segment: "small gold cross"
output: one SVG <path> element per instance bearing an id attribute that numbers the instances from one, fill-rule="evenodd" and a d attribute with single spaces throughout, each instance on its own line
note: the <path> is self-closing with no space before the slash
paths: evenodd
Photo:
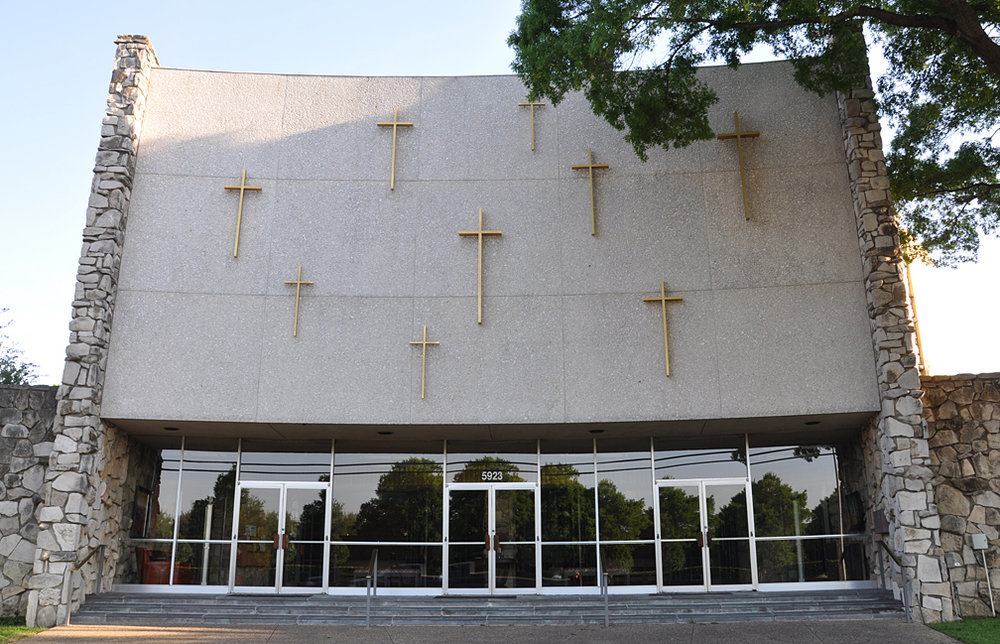
<path id="1" fill-rule="evenodd" d="M 503 231 L 495 230 L 483 230 L 483 221 L 482 208 L 479 208 L 479 221 L 478 230 L 472 231 L 459 231 L 459 236 L 478 236 L 478 324 L 482 324 L 482 270 L 483 236 L 501 236 Z"/>
<path id="2" fill-rule="evenodd" d="M 587 169 L 589 173 L 591 213 L 592 236 L 596 236 L 596 219 L 594 201 L 594 195 L 593 188 L 594 178 L 593 169 L 609 169 L 609 164 L 594 164 L 592 157 L 592 150 L 588 147 L 588 164 L 573 165 L 571 169 Z"/>
<path id="3" fill-rule="evenodd" d="M 720 140 L 736 138 L 737 143 L 739 164 L 746 221 L 750 221 L 750 216 L 743 153 L 742 138 L 755 138 L 760 136 L 760 131 L 741 131 L 738 113 L 734 110 L 735 132 L 720 134 L 716 137 Z"/>
<path id="4" fill-rule="evenodd" d="M 296 290 L 295 313 L 293 328 L 293 337 L 297 337 L 297 321 L 298 317 L 300 293 L 302 285 L 312 285 L 315 283 L 311 281 L 301 281 L 302 273 L 302 268 L 299 264 L 297 280 L 293 281 L 285 281 L 284 283 L 288 285 L 296 285 Z"/>
<path id="5" fill-rule="evenodd" d="M 392 126 L 393 130 L 392 157 L 391 167 L 390 190 L 394 190 L 395 160 L 396 156 L 397 127 L 413 127 L 413 122 L 398 122 L 398 106 L 396 106 L 394 113 L 394 122 L 377 122 L 377 126 L 384 127 Z"/>
<path id="6" fill-rule="evenodd" d="M 223 186 L 227 190 L 240 190 L 236 234 L 234 249 L 234 257 L 237 257 L 239 244 L 242 216 L 242 211 L 245 191 L 260 191 L 263 189 L 259 186 L 250 186 L 246 185 L 246 169 L 243 168 L 241 184 L 237 186 Z"/>
<path id="7" fill-rule="evenodd" d="M 666 376 L 670 376 L 669 363 L 668 337 L 666 315 L 666 302 L 683 301 L 682 297 L 667 297 L 665 294 L 665 283 L 661 278 L 661 292 L 660 297 L 650 297 L 644 298 L 643 302 L 660 302 L 661 306 L 664 340 Z"/>
<path id="8" fill-rule="evenodd" d="M 535 107 L 545 106 L 545 103 L 533 102 L 522 102 L 517 105 L 522 106 L 526 106 L 530 107 L 531 123 L 531 150 L 533 151 L 535 148 L 535 138 L 534 115 Z"/>
<path id="9" fill-rule="evenodd" d="M 422 341 L 411 341 L 410 345 L 422 345 L 422 365 L 421 396 L 422 400 L 425 396 L 425 380 L 426 354 L 428 345 L 438 345 L 441 343 L 436 341 L 431 342 L 427 340 L 427 326 L 423 324 L 423 337 Z"/>

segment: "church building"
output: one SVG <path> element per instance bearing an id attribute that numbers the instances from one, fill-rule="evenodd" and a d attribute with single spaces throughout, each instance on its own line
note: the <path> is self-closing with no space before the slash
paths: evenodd
<path id="1" fill-rule="evenodd" d="M 799 88 L 787 62 L 704 68 L 699 75 L 720 97 L 708 115 L 717 139 L 639 157 L 578 93 L 557 104 L 530 102 L 518 77 L 355 77 L 198 71 L 161 66 L 147 37 L 120 36 L 95 167 L 54 432 L 28 603 L 29 622 L 50 626 L 95 591 L 364 595 L 366 573 L 374 563 L 380 595 L 598 594 L 605 575 L 611 594 L 889 587 L 928 622 L 951 618 L 916 358 L 878 125 L 869 89 L 823 98 Z M 104 554 L 90 560 L 62 595 L 67 567 L 98 547 Z"/>

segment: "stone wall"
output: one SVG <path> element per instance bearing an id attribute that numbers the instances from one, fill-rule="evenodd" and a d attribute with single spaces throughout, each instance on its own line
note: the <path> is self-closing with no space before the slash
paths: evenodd
<path id="1" fill-rule="evenodd" d="M 32 573 L 38 534 L 38 520 L 36 513 L 42 500 L 44 478 L 54 440 L 53 426 L 56 404 L 56 387 L 44 386 L 0 386 L 0 489 L 0 616 L 25 615 L 28 597 L 25 588 L 27 579 Z"/>
<path id="2" fill-rule="evenodd" d="M 940 549 L 939 520 L 935 506 L 926 429 L 922 416 L 921 387 L 914 347 L 914 330 L 908 306 L 901 255 L 877 117 L 870 86 L 839 97 L 846 158 L 854 203 L 881 405 L 881 411 L 861 433 L 855 445 L 848 448 L 864 465 L 857 469 L 855 485 L 865 491 L 870 516 L 884 515 L 888 522 L 887 545 L 903 565 L 899 567 L 886 557 L 893 569 L 886 571 L 887 582 L 901 598 L 906 593 L 923 621 L 933 622 L 950 619 L 950 596 Z M 879 561 L 873 551 L 872 562 Z"/>
<path id="3" fill-rule="evenodd" d="M 924 414 L 927 424 L 936 503 L 941 525 L 941 544 L 945 559 L 953 563 L 947 569 L 956 590 L 960 616 L 991 616 L 989 591 L 982 559 L 983 553 L 972 548 L 972 534 L 985 534 L 988 544 L 986 555 L 995 602 L 1000 602 L 1000 502 L 1000 372 L 991 374 L 923 377 Z"/>
<path id="4" fill-rule="evenodd" d="M 155 52 L 145 36 L 120 36 L 108 96 L 108 106 L 103 123 L 87 211 L 70 324 L 70 338 L 54 424 L 55 441 L 45 482 L 44 506 L 40 511 L 38 545 L 27 587 L 30 591 L 26 615 L 28 625 L 51 626 L 64 620 L 69 607 L 60 595 L 65 570 L 101 544 L 115 544 L 119 535 L 123 479 L 127 466 L 127 436 L 100 419 L 108 346 L 116 298 L 122 249 L 151 69 L 158 64 Z M 117 551 L 105 556 L 101 588 L 96 587 L 98 557 L 93 558 L 73 579 L 73 606 L 88 592 L 110 589 Z"/>

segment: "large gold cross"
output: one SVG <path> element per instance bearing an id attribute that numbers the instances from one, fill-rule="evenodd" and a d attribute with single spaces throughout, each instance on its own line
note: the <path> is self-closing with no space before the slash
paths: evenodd
<path id="1" fill-rule="evenodd" d="M 760 136 L 760 131 L 747 131 L 745 132 L 740 130 L 740 122 L 738 112 L 734 110 L 735 132 L 720 134 L 716 137 L 720 140 L 735 138 L 737 142 L 738 156 L 745 214 L 746 220 L 750 220 L 749 206 L 743 154 L 742 138 L 755 138 Z"/>
<path id="2" fill-rule="evenodd" d="M 241 184 L 237 186 L 223 186 L 227 190 L 240 190 L 239 196 L 238 213 L 234 251 L 234 257 L 237 257 L 240 237 L 243 204 L 245 191 L 260 191 L 263 189 L 259 186 L 250 186 L 246 185 L 246 169 L 243 168 Z"/>
<path id="3" fill-rule="evenodd" d="M 573 165 L 571 169 L 587 169 L 589 172 L 591 215 L 592 231 L 592 236 L 596 236 L 596 222 L 593 186 L 594 178 L 593 169 L 609 169 L 609 164 L 594 164 L 592 158 L 592 150 L 588 147 L 588 164 Z"/>
<path id="4" fill-rule="evenodd" d="M 391 169 L 390 190 L 394 190 L 394 182 L 395 164 L 396 152 L 397 130 L 398 127 L 411 127 L 415 124 L 411 122 L 398 122 L 398 106 L 396 106 L 394 112 L 394 122 L 377 122 L 377 126 L 393 128 L 392 153 Z"/>
<path id="5" fill-rule="evenodd" d="M 535 150 L 535 138 L 534 117 L 534 113 L 535 107 L 545 106 L 545 103 L 533 102 L 522 102 L 517 105 L 522 106 L 526 106 L 530 107 L 531 121 L 531 150 Z"/>
<path id="6" fill-rule="evenodd" d="M 422 363 L 421 398 L 425 398 L 425 375 L 426 359 L 427 345 L 439 345 L 441 342 L 434 341 L 432 342 L 427 340 L 427 326 L 423 324 L 423 337 L 422 341 L 411 341 L 410 345 L 422 345 Z"/>
<path id="7" fill-rule="evenodd" d="M 299 264 L 297 279 L 294 281 L 285 281 L 284 283 L 288 285 L 296 285 L 296 291 L 295 312 L 293 328 L 293 337 L 297 337 L 297 321 L 298 317 L 300 293 L 302 285 L 312 285 L 315 283 L 311 281 L 301 281 L 302 272 L 302 268 Z"/>
<path id="8" fill-rule="evenodd" d="M 459 231 L 460 236 L 478 236 L 478 319 L 477 317 L 478 324 L 482 324 L 482 285 L 483 241 L 483 236 L 501 236 L 503 231 L 495 230 L 483 230 L 483 219 L 482 208 L 479 208 L 479 217 L 478 230 L 472 231 Z"/>
<path id="9" fill-rule="evenodd" d="M 669 361 L 668 336 L 666 312 L 666 302 L 683 301 L 682 297 L 667 297 L 665 293 L 665 283 L 661 278 L 661 290 L 660 297 L 648 297 L 643 299 L 644 302 L 661 302 L 661 307 L 664 339 L 665 359 L 665 364 L 666 376 L 670 376 Z"/>

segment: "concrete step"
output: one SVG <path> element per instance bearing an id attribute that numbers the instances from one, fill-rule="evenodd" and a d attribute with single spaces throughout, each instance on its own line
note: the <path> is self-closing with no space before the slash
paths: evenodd
<path id="1" fill-rule="evenodd" d="M 274 596 L 182 594 L 108 593 L 90 596 L 72 620 L 76 624 L 129 624 L 133 625 L 208 624 L 354 625 L 366 623 L 366 598 L 320 595 Z M 731 622 L 842 619 L 903 619 L 902 606 L 887 592 L 873 589 L 811 592 L 744 592 L 695 594 L 611 595 L 607 603 L 608 618 L 612 623 Z M 459 625 L 603 624 L 605 612 L 604 600 L 599 596 L 549 596 L 523 595 L 515 597 L 423 597 L 387 596 L 382 594 L 371 601 L 371 624 L 384 625 L 452 624 Z"/>

